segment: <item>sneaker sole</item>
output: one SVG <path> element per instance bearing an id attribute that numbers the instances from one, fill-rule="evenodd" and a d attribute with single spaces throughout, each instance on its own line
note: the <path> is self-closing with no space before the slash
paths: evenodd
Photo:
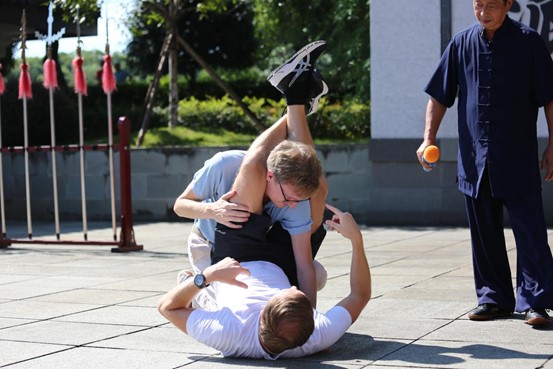
<path id="1" fill-rule="evenodd" d="M 277 87 L 280 83 L 284 77 L 294 70 L 295 66 L 307 55 L 313 50 L 322 46 L 327 43 L 324 41 L 315 41 L 305 46 L 301 49 L 282 65 L 278 67 L 272 71 L 267 79 L 271 85 Z"/>
<path id="2" fill-rule="evenodd" d="M 329 89 L 328 88 L 327 84 L 323 81 L 323 89 L 321 93 L 317 96 L 315 97 L 313 101 L 314 101 L 310 112 L 306 115 L 310 115 L 314 113 L 318 110 L 319 105 L 319 101 L 321 97 L 327 94 Z"/>

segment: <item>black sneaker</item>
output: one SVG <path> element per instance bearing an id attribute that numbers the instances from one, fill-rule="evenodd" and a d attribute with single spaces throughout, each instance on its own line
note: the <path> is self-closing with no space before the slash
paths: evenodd
<path id="1" fill-rule="evenodd" d="M 321 40 L 310 43 L 305 46 L 296 53 L 282 65 L 278 67 L 269 74 L 267 80 L 282 93 L 286 95 L 288 88 L 292 86 L 305 72 L 311 73 L 315 62 L 321 54 L 326 49 L 326 42 Z"/>
<path id="2" fill-rule="evenodd" d="M 312 72 L 312 77 L 309 90 L 309 96 L 308 100 L 306 104 L 306 116 L 314 113 L 318 110 L 319 104 L 321 97 L 328 93 L 328 87 L 323 77 L 319 71 L 315 67 Z"/>
<path id="3" fill-rule="evenodd" d="M 526 323 L 531 325 L 534 326 L 546 326 L 550 324 L 550 320 L 548 315 L 545 309 L 536 309 L 530 308 L 526 313 L 525 319 Z"/>
<path id="4" fill-rule="evenodd" d="M 328 93 L 328 87 L 322 76 L 320 72 L 315 68 L 312 72 L 311 80 L 309 82 L 309 93 L 308 100 L 305 104 L 305 112 L 306 116 L 315 113 L 318 109 L 320 101 L 320 98 Z M 283 115 L 287 113 L 287 106 L 283 111 Z"/>
<path id="5" fill-rule="evenodd" d="M 481 321 L 492 320 L 501 317 L 505 317 L 512 314 L 512 311 L 500 308 L 498 305 L 494 304 L 485 303 L 480 305 L 468 313 L 468 318 L 471 320 Z"/>

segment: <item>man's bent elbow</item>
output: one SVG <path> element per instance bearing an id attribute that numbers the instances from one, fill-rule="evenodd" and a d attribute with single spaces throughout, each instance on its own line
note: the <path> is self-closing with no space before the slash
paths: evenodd
<path id="1" fill-rule="evenodd" d="M 157 304 L 157 308 L 159 312 L 162 316 L 167 317 L 167 314 L 169 310 L 168 308 L 168 304 L 167 304 L 165 299 L 160 299 Z"/>

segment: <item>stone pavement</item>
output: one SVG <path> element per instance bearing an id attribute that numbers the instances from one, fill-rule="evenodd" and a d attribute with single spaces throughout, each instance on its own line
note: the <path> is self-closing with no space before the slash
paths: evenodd
<path id="1" fill-rule="evenodd" d="M 373 276 L 373 298 L 359 319 L 329 351 L 301 359 L 276 361 L 224 359 L 214 350 L 194 342 L 165 321 L 154 306 L 160 296 L 174 286 L 177 272 L 188 266 L 185 242 L 191 223 L 153 223 L 134 226 L 136 240 L 145 246 L 143 251 L 125 254 L 110 253 L 110 247 L 14 244 L 6 249 L 0 249 L 0 367 L 13 369 L 34 368 L 134 368 L 289 368 L 356 369 L 361 368 L 382 369 L 405 368 L 521 369 L 530 368 L 553 369 L 553 328 L 537 330 L 526 325 L 520 313 L 511 318 L 488 322 L 470 322 L 465 315 L 475 305 L 468 230 L 463 228 L 363 228 L 365 245 Z M 329 281 L 319 296 L 319 309 L 329 308 L 348 292 L 348 273 L 351 254 L 349 244 L 336 233 L 329 233 L 318 256 L 329 272 Z M 89 226 L 89 239 L 113 240 L 110 227 L 96 224 Z M 61 239 L 83 239 L 78 224 L 62 225 L 62 230 L 76 233 L 63 234 Z M 515 255 L 512 233 L 506 231 L 513 266 Z M 8 226 L 8 236 L 13 238 L 27 229 L 20 224 L 12 236 Z M 38 228 L 35 238 L 52 231 Z"/>

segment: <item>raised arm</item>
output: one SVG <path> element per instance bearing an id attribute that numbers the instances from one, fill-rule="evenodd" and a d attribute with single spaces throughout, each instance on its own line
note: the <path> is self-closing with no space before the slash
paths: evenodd
<path id="1" fill-rule="evenodd" d="M 317 296 L 316 275 L 314 266 L 310 238 L 312 233 L 308 232 L 297 235 L 292 235 L 291 238 L 297 272 L 298 286 L 297 286 L 310 300 L 315 309 L 317 305 Z"/>
<path id="2" fill-rule="evenodd" d="M 356 222 L 351 214 L 343 212 L 336 208 L 327 204 L 326 207 L 334 213 L 333 219 L 325 221 L 331 230 L 335 230 L 351 241 L 352 247 L 352 258 L 350 272 L 350 294 L 338 303 L 337 306 L 343 306 L 349 313 L 354 323 L 370 299 L 371 295 L 371 276 L 363 245 L 362 235 Z"/>
<path id="3" fill-rule="evenodd" d="M 287 133 L 287 116 L 285 115 L 257 137 L 248 149 L 232 188 L 235 194 L 230 201 L 246 205 L 253 214 L 262 214 L 263 202 L 266 186 L 267 169 L 266 165 L 268 156 L 275 146 L 286 139 Z"/>
<path id="4" fill-rule="evenodd" d="M 288 140 L 301 142 L 314 147 L 312 136 L 308 124 L 304 105 L 292 105 L 287 107 L 288 113 L 288 119 L 286 123 L 288 134 Z M 320 179 L 320 186 L 311 196 L 310 205 L 312 221 L 313 221 L 311 233 L 314 233 L 322 224 L 328 188 L 325 174 L 323 173 Z"/>

